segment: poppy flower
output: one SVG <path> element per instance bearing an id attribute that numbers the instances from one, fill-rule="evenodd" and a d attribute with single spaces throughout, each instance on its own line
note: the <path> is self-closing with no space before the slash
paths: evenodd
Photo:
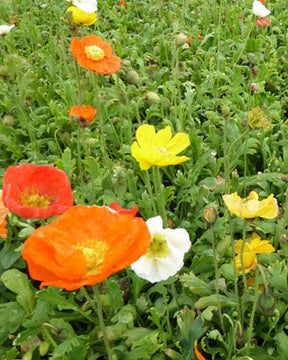
<path id="1" fill-rule="evenodd" d="M 9 210 L 24 218 L 37 219 L 47 218 L 51 216 L 61 214 L 73 205 L 73 195 L 69 180 L 66 174 L 61 170 L 49 165 L 22 164 L 18 166 L 12 166 L 7 169 L 4 175 L 3 182 L 3 203 Z"/>
<path id="2" fill-rule="evenodd" d="M 9 211 L 4 205 L 2 199 L 2 190 L 0 190 L 0 238 L 2 238 L 6 239 L 7 232 L 6 225 L 7 225 L 6 216 L 8 215 Z"/>
<path id="3" fill-rule="evenodd" d="M 104 41 L 99 37 L 95 35 L 88 36 L 84 36 L 81 41 L 78 37 L 72 39 L 71 43 L 70 48 L 76 60 L 79 64 L 87 69 L 100 74 L 112 74 L 116 72 L 120 69 L 121 59 L 117 57 L 112 54 L 112 48 L 110 44 Z"/>
<path id="4" fill-rule="evenodd" d="M 73 21 L 76 24 L 80 24 L 85 26 L 89 26 L 95 23 L 97 19 L 97 14 L 93 12 L 92 13 L 86 12 L 75 6 L 70 6 L 69 8 L 68 6 L 67 13 L 71 12 Z"/>
<path id="5" fill-rule="evenodd" d="M 98 4 L 97 0 L 72 0 L 72 4 L 83 11 L 88 13 L 92 13 L 98 10 L 97 9 Z"/>
<path id="6" fill-rule="evenodd" d="M 204 38 L 200 33 L 198 36 L 198 39 L 202 41 Z"/>
<path id="7" fill-rule="evenodd" d="M 263 110 L 257 107 L 255 107 L 250 110 L 248 114 L 248 118 L 247 118 L 249 126 L 253 129 L 256 128 L 269 128 L 271 125 L 266 116 Z"/>
<path id="8" fill-rule="evenodd" d="M 269 18 L 261 17 L 259 18 L 258 18 L 256 22 L 258 27 L 262 28 L 270 26 L 272 21 Z"/>
<path id="9" fill-rule="evenodd" d="M 136 132 L 136 140 L 131 147 L 131 154 L 139 163 L 141 170 L 148 170 L 153 165 L 160 166 L 175 165 L 189 160 L 189 158 L 185 156 L 175 156 L 190 145 L 190 138 L 184 133 L 178 133 L 172 138 L 171 126 L 168 126 L 156 133 L 155 126 L 144 124 L 139 127 Z"/>
<path id="10" fill-rule="evenodd" d="M 68 111 L 69 115 L 71 118 L 72 119 L 76 118 L 78 123 L 81 125 L 86 126 L 88 122 L 89 123 L 92 122 L 96 115 L 97 111 L 98 110 L 94 108 L 90 105 L 85 105 L 83 106 L 74 106 L 69 110 Z"/>
<path id="11" fill-rule="evenodd" d="M 124 0 L 120 0 L 119 2 L 119 6 L 122 7 L 127 8 L 126 2 Z"/>
<path id="12" fill-rule="evenodd" d="M 244 218 L 254 218 L 259 217 L 268 219 L 272 219 L 278 216 L 278 209 L 277 200 L 273 197 L 272 193 L 268 198 L 261 201 L 258 200 L 259 196 L 255 191 L 251 191 L 248 197 L 243 199 L 238 196 L 237 192 L 231 194 L 223 195 L 223 200 L 229 211 L 239 217 Z"/>
<path id="13" fill-rule="evenodd" d="M 15 24 L 11 24 L 13 25 L 0 25 L 0 36 L 3 35 L 7 35 L 15 26 Z"/>
<path id="14" fill-rule="evenodd" d="M 265 7 L 261 1 L 255 0 L 254 0 L 252 10 L 253 14 L 259 17 L 264 17 L 268 16 L 271 12 Z"/>
<path id="15" fill-rule="evenodd" d="M 145 279 L 152 283 L 168 279 L 169 277 L 174 275 L 182 268 L 183 264 L 184 255 L 189 249 L 191 245 L 188 232 L 184 229 L 180 228 L 176 229 L 163 229 L 163 219 L 159 216 L 148 219 L 146 223 L 152 238 L 148 249 L 147 253 L 131 265 L 132 270 L 141 278 Z"/>
<path id="16" fill-rule="evenodd" d="M 22 253 L 24 259 L 27 263 L 30 277 L 41 282 L 40 288 L 51 285 L 71 291 L 86 285 L 91 285 L 101 282 L 113 273 L 120 271 L 135 261 L 147 251 L 151 238 L 145 222 L 142 218 L 121 215 L 105 207 L 77 205 L 72 207 L 48 225 L 39 228 L 25 241 Z"/>
<path id="17" fill-rule="evenodd" d="M 262 240 L 258 234 L 254 232 L 252 235 L 252 240 L 248 242 L 245 242 L 243 254 L 243 263 L 246 274 L 255 267 L 258 262 L 257 259 L 256 254 L 269 254 L 275 252 L 275 249 L 268 240 Z M 241 239 L 235 243 L 234 248 L 235 252 L 237 255 L 235 259 L 236 261 L 236 268 L 238 273 L 242 273 L 242 267 L 241 254 L 240 256 L 243 240 Z"/>
<path id="18" fill-rule="evenodd" d="M 127 209 L 123 208 L 116 202 L 109 204 L 109 208 L 114 210 L 120 214 L 123 215 L 129 215 L 135 217 L 138 211 L 139 207 L 139 205 L 134 206 L 132 209 Z"/>

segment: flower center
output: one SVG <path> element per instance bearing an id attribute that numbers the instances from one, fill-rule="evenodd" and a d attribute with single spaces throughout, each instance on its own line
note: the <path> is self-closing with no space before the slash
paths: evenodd
<path id="1" fill-rule="evenodd" d="M 47 209 L 49 206 L 51 202 L 55 200 L 55 195 L 47 195 L 49 194 L 44 195 L 40 195 L 40 189 L 35 187 L 30 187 L 32 188 L 26 188 L 21 192 L 20 197 L 20 202 L 23 207 L 30 208 L 34 208 Z"/>
<path id="2" fill-rule="evenodd" d="M 167 243 L 165 239 L 165 235 L 161 234 L 154 234 L 152 237 L 146 256 L 149 258 L 153 258 L 158 257 L 158 258 L 167 257 L 169 254 L 169 249 Z"/>
<path id="3" fill-rule="evenodd" d="M 160 153 L 160 154 L 164 156 L 168 155 L 168 152 L 166 148 L 162 147 L 156 147 L 155 150 Z"/>
<path id="4" fill-rule="evenodd" d="M 107 244 L 101 241 L 94 239 L 89 239 L 87 240 L 79 243 L 75 246 L 73 247 L 76 249 L 81 250 L 85 258 L 86 262 L 87 275 L 97 275 L 101 272 L 103 263 L 106 255 L 107 251 L 109 248 Z"/>
<path id="5" fill-rule="evenodd" d="M 92 46 L 86 46 L 85 49 L 86 56 L 90 59 L 96 61 L 102 60 L 103 59 L 105 54 L 103 50 L 99 47 L 95 45 L 90 45 Z"/>

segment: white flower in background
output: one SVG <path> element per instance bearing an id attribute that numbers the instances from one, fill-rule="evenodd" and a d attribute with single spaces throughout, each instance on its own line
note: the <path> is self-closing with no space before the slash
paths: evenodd
<path id="1" fill-rule="evenodd" d="M 132 270 L 141 278 L 145 279 L 152 283 L 167 279 L 171 276 L 175 275 L 182 267 L 184 263 L 183 261 L 184 255 L 190 248 L 191 244 L 188 232 L 184 229 L 181 228 L 177 229 L 163 229 L 163 221 L 160 215 L 147 220 L 146 222 L 151 236 L 151 241 L 147 253 L 134 263 L 131 266 Z"/>
<path id="2" fill-rule="evenodd" d="M 97 11 L 97 0 L 67 0 L 71 2 L 72 2 L 73 5 L 77 7 L 83 11 L 88 13 L 92 13 Z"/>
<path id="3" fill-rule="evenodd" d="M 252 10 L 254 15 L 261 17 L 265 17 L 269 15 L 271 12 L 263 5 L 261 1 L 255 0 L 254 0 L 253 4 L 253 8 Z"/>
<path id="4" fill-rule="evenodd" d="M 5 35 L 9 33 L 12 29 L 13 28 L 15 27 L 14 23 L 13 25 L 0 25 L 0 35 Z"/>

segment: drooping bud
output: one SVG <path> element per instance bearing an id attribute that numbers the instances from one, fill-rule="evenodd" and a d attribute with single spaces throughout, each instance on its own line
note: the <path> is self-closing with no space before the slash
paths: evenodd
<path id="1" fill-rule="evenodd" d="M 133 69 L 129 70 L 126 74 L 126 82 L 129 84 L 134 85 L 138 85 L 140 81 L 140 77 L 138 73 L 134 70 Z"/>
<path id="2" fill-rule="evenodd" d="M 210 224 L 216 223 L 214 222 L 216 221 L 218 216 L 217 211 L 214 207 L 210 207 L 212 208 L 205 209 L 204 212 L 204 219 Z"/>
<path id="3" fill-rule="evenodd" d="M 264 290 L 264 291 L 259 297 L 258 303 L 260 311 L 266 316 L 268 317 L 268 316 L 272 315 L 275 309 L 276 303 L 276 299 L 272 292 L 269 290 Z"/>
<path id="4" fill-rule="evenodd" d="M 180 33 L 176 36 L 175 41 L 176 47 L 180 47 L 185 44 L 187 43 L 188 39 L 188 38 L 185 34 L 181 33 Z"/>
<path id="5" fill-rule="evenodd" d="M 6 127 L 11 127 L 13 126 L 15 122 L 15 118 L 11 115 L 10 115 L 7 114 L 3 116 L 3 120 L 2 121 L 3 125 L 8 126 Z"/>
<path id="6" fill-rule="evenodd" d="M 149 105 L 152 105 L 157 103 L 160 99 L 159 97 L 156 93 L 152 92 L 148 92 L 145 96 L 145 99 Z"/>

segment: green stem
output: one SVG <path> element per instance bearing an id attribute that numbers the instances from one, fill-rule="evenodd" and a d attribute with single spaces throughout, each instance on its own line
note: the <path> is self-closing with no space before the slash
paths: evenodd
<path id="1" fill-rule="evenodd" d="M 213 255 L 214 259 L 215 273 L 215 282 L 216 294 L 218 311 L 220 322 L 221 328 L 224 333 L 224 324 L 222 312 L 222 307 L 220 302 L 219 293 L 219 280 L 220 276 L 219 272 L 217 255 L 215 238 L 214 229 L 214 224 L 210 224 L 210 228 L 212 243 Z"/>
<path id="2" fill-rule="evenodd" d="M 243 292 L 243 297 L 242 295 L 243 301 L 241 302 L 242 314 L 242 318 L 243 322 L 242 325 L 244 329 L 244 324 L 246 305 L 247 286 L 246 277 L 245 267 L 244 258 L 244 254 L 246 239 L 246 228 L 247 222 L 246 224 L 246 219 L 242 219 L 244 220 L 243 229 L 242 242 L 240 252 L 241 269 L 244 289 Z"/>
<path id="3" fill-rule="evenodd" d="M 93 292 L 97 303 L 96 307 L 95 304 L 91 299 L 87 292 L 86 288 L 84 287 L 81 288 L 81 291 L 84 297 L 86 298 L 94 312 L 97 313 L 99 322 L 100 328 L 102 332 L 103 338 L 107 356 L 108 356 L 108 360 L 113 360 L 114 358 L 112 350 L 111 350 L 106 331 L 105 323 L 104 322 L 102 306 L 101 298 L 97 285 L 93 285 L 95 286 L 92 286 Z"/>
<path id="4" fill-rule="evenodd" d="M 255 292 L 253 305 L 250 318 L 249 325 L 247 332 L 247 344 L 246 355 L 248 356 L 250 351 L 251 345 L 252 336 L 254 324 L 254 320 L 256 309 L 258 303 L 259 291 L 258 283 L 259 281 L 259 271 L 257 266 L 256 270 L 255 283 Z"/>
<path id="5" fill-rule="evenodd" d="M 156 209 L 158 207 L 159 212 L 163 220 L 163 224 L 165 228 L 168 226 L 166 209 L 165 208 L 165 199 L 163 191 L 164 186 L 162 182 L 160 171 L 158 166 L 153 166 L 152 169 L 153 178 L 155 190 L 156 193 L 154 197 L 155 205 Z"/>

